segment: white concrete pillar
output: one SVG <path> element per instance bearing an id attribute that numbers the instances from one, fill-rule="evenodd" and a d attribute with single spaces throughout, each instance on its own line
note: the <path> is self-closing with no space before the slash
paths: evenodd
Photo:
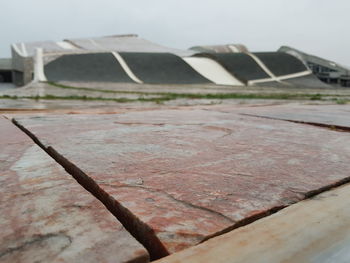
<path id="1" fill-rule="evenodd" d="M 44 73 L 43 53 L 43 49 L 41 48 L 37 48 L 35 49 L 34 62 L 34 81 L 37 82 L 43 81 L 47 81 L 47 80 Z"/>

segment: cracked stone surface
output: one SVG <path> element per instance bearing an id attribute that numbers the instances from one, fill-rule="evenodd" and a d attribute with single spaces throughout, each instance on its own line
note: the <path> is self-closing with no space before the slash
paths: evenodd
<path id="1" fill-rule="evenodd" d="M 350 254 L 350 184 L 346 184 L 293 205 L 277 213 L 225 234 L 211 239 L 198 245 L 156 261 L 156 263 L 193 263 L 197 262 L 216 263 L 294 263 L 298 262 L 319 263 L 341 263 L 349 262 Z"/>
<path id="2" fill-rule="evenodd" d="M 84 189 L 59 165 L 27 136 L 11 122 L 0 116 L 0 209 L 0 262 L 85 262 L 148 262 L 148 255 L 146 251 L 123 227 L 113 215 L 94 197 Z"/>
<path id="3" fill-rule="evenodd" d="M 257 116 L 275 119 L 285 120 L 289 121 L 302 122 L 311 124 L 328 126 L 336 128 L 343 128 L 350 131 L 350 107 L 343 105 L 325 105 L 321 107 L 319 106 L 300 106 L 282 105 L 280 106 L 261 107 L 257 108 L 243 109 L 240 112 Z"/>
<path id="4" fill-rule="evenodd" d="M 105 115 L 23 116 L 15 116 L 16 121 L 39 139 L 42 144 L 67 160 L 96 182 L 102 192 L 106 193 L 134 215 L 141 222 L 150 227 L 168 252 L 172 253 L 193 245 L 247 220 L 264 215 L 273 209 L 284 207 L 301 200 L 312 194 L 349 179 L 350 137 L 348 133 L 342 133 L 308 125 L 239 115 L 236 108 L 225 107 L 222 111 L 218 106 L 207 110 L 194 107 L 190 109 L 158 110 Z"/>

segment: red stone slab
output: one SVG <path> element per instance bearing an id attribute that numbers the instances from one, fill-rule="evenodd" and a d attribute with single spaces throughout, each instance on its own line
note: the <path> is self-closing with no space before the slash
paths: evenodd
<path id="1" fill-rule="evenodd" d="M 171 253 L 196 244 L 205 239 L 252 218 L 264 215 L 270 211 L 291 204 L 349 178 L 350 162 L 350 136 L 346 133 L 340 133 L 307 125 L 238 115 L 228 110 L 220 111 L 217 107 L 212 110 L 185 109 L 136 112 L 112 115 L 79 115 L 28 117 L 16 117 L 16 120 L 38 138 L 52 153 L 65 158 L 97 183 L 102 191 L 118 202 L 114 205 L 124 207 L 138 219 L 130 216 L 128 220 L 135 220 L 134 224 L 145 224 L 151 228 L 166 250 Z"/>
<path id="2" fill-rule="evenodd" d="M 326 106 L 305 105 L 301 106 L 301 105 L 282 105 L 278 106 L 254 107 L 239 110 L 243 113 L 252 115 L 269 118 L 283 120 L 298 122 L 312 124 L 323 126 L 328 126 L 333 128 L 337 128 L 341 129 L 350 130 L 350 105 L 324 105 Z"/>
<path id="3" fill-rule="evenodd" d="M 8 263 L 22 262 L 148 262 L 148 255 L 145 249 L 130 235 L 110 212 L 94 197 L 79 185 L 69 174 L 17 127 L 9 121 L 0 116 L 0 246 L 0 262 Z"/>

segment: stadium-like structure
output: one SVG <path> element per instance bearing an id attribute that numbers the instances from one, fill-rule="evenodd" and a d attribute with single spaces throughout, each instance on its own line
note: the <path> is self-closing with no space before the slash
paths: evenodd
<path id="1" fill-rule="evenodd" d="M 33 81 L 70 82 L 102 82 L 148 84 L 210 84 L 240 86 L 258 85 L 283 86 L 328 87 L 314 73 L 309 63 L 301 58 L 300 53 L 283 48 L 276 52 L 251 52 L 243 45 L 198 46 L 185 50 L 164 47 L 141 38 L 136 35 L 118 35 L 97 38 L 69 39 L 59 42 L 50 41 L 26 43 L 19 43 L 11 45 L 12 55 L 12 60 L 3 60 L 7 70 L 1 71 L 8 81 L 10 80 L 18 86 L 22 86 Z M 10 70 L 12 71 L 11 78 L 7 77 Z M 346 86 L 348 82 L 340 82 Z"/>

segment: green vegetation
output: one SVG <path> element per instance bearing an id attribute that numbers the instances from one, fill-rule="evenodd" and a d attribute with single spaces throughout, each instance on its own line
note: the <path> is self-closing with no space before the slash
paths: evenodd
<path id="1" fill-rule="evenodd" d="M 18 96 L 11 96 L 7 95 L 3 95 L 1 96 L 0 97 L 2 99 L 18 99 Z"/>
<path id="2" fill-rule="evenodd" d="M 55 87 L 65 89 L 74 90 L 78 90 L 91 92 L 92 91 L 106 93 L 112 93 L 116 94 L 120 93 L 125 94 L 150 94 L 148 93 L 146 93 L 134 91 L 117 91 L 102 89 L 91 88 L 81 87 L 74 87 L 61 84 L 53 82 L 45 82 L 48 84 Z M 156 95 L 153 93 L 149 93 L 152 95 Z"/>
<path id="3" fill-rule="evenodd" d="M 112 101 L 121 103 L 130 102 L 155 102 L 159 104 L 163 102 L 168 101 L 179 99 L 217 99 L 221 100 L 230 99 L 269 99 L 288 100 L 292 99 L 301 100 L 315 100 L 315 96 L 309 95 L 304 96 L 293 94 L 242 94 L 238 93 L 216 94 L 202 94 L 166 93 L 168 94 L 158 97 L 145 97 L 141 96 L 135 99 L 123 98 L 125 97 L 117 98 L 89 97 L 85 95 L 81 96 L 57 96 L 53 95 L 37 96 L 10 96 L 8 95 L 0 96 L 0 99 L 26 99 L 41 100 L 39 99 L 48 100 L 73 100 L 96 101 Z M 322 96 L 316 99 L 318 100 L 322 100 Z"/>
<path id="4" fill-rule="evenodd" d="M 347 100 L 341 99 L 336 99 L 336 103 L 339 104 L 344 105 L 342 104 L 346 104 L 349 102 Z"/>
<path id="5" fill-rule="evenodd" d="M 317 93 L 317 94 L 312 95 L 310 98 L 310 100 L 321 100 L 322 99 L 322 95 Z"/>
<path id="6" fill-rule="evenodd" d="M 329 94 L 325 95 L 319 94 L 303 94 L 281 93 L 210 93 L 204 94 L 182 93 L 149 92 L 149 93 L 134 91 L 117 91 L 109 90 L 78 87 L 72 87 L 51 82 L 46 83 L 58 88 L 78 90 L 91 92 L 92 91 L 105 93 L 122 94 L 130 94 L 139 95 L 138 98 L 127 98 L 123 97 L 117 98 L 92 97 L 84 95 L 60 96 L 51 95 L 39 96 L 25 96 L 21 97 L 17 96 L 10 96 L 6 95 L 0 96 L 0 99 L 29 99 L 38 100 L 42 99 L 47 100 L 72 100 L 95 101 L 111 101 L 120 103 L 133 102 L 154 102 L 158 104 L 161 104 L 168 101 L 179 99 L 214 99 L 218 100 L 233 99 L 253 99 L 276 100 L 316 100 L 318 101 L 329 100 Z M 348 100 L 336 98 L 331 99 L 339 104 L 346 104 Z"/>
<path id="7" fill-rule="evenodd" d="M 118 94 L 128 94 L 149 95 L 154 95 L 163 96 L 171 94 L 176 94 L 184 96 L 190 95 L 194 95 L 191 93 L 187 94 L 187 93 L 180 93 L 158 92 L 148 92 L 132 91 L 110 90 L 103 89 L 99 88 L 95 88 L 77 87 L 69 86 L 53 82 L 45 82 L 48 84 L 55 87 L 64 89 L 75 90 L 85 91 L 92 92 L 111 93 Z M 314 100 L 322 99 L 321 97 L 327 96 L 338 97 L 347 96 L 349 95 L 331 94 L 321 94 L 317 93 L 315 94 L 311 93 L 297 94 L 282 93 L 281 95 L 298 96 L 305 97 L 305 96 L 313 99 Z M 253 94 L 257 94 L 259 93 L 255 93 Z M 245 94 L 247 93 L 242 93 Z"/>
<path id="8" fill-rule="evenodd" d="M 145 100 L 141 98 L 137 99 L 119 98 L 106 98 L 98 97 L 78 96 L 57 96 L 53 95 L 37 96 L 24 96 L 20 97 L 16 96 L 12 96 L 4 95 L 5 96 L 0 96 L 0 99 L 22 99 L 43 100 L 73 100 L 94 101 L 113 101 L 121 103 L 129 102 L 133 102 L 138 100 L 140 101 Z"/>

